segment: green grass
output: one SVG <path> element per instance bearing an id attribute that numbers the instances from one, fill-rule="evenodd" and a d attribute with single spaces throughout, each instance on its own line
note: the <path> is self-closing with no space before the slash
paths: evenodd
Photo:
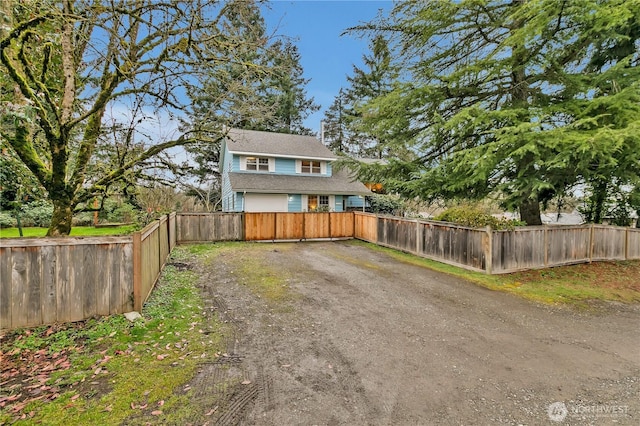
<path id="1" fill-rule="evenodd" d="M 611 301 L 627 303 L 640 302 L 640 285 L 638 278 L 640 274 L 640 261 L 596 262 L 589 264 L 574 265 L 497 275 L 489 275 L 464 269 L 358 240 L 352 240 L 350 244 L 365 246 L 373 250 L 382 252 L 401 262 L 423 267 L 465 279 L 492 290 L 507 292 L 531 300 L 547 304 L 566 304 L 586 308 L 593 301 Z"/>
<path id="2" fill-rule="evenodd" d="M 143 318 L 131 324 L 121 315 L 86 321 L 84 326 L 67 325 L 47 336 L 48 327 L 15 331 L 2 345 L 2 353 L 17 352 L 19 357 L 28 351 L 46 350 L 49 354 L 62 350 L 70 354 L 71 368 L 54 372 L 47 384 L 61 386 L 60 397 L 49 402 L 37 401 L 29 403 L 21 412 L 29 413 L 26 420 L 18 420 L 15 424 L 38 424 L 57 425 L 80 424 L 92 425 L 147 424 L 180 424 L 191 415 L 190 391 L 184 391 L 184 385 L 192 379 L 200 363 L 213 361 L 222 346 L 221 336 L 224 326 L 215 319 L 204 319 L 200 294 L 195 285 L 199 276 L 193 271 L 185 270 L 179 271 L 168 264 L 161 279 L 143 310 Z M 177 247 L 172 254 L 173 259 L 188 262 L 194 260 L 187 248 Z M 10 423 L 16 419 L 6 410 L 0 409 L 0 424 Z M 153 410 L 160 410 L 162 414 L 150 415 Z M 96 376 L 98 366 L 103 370 Z"/>
<path id="3" fill-rule="evenodd" d="M 265 259 L 264 252 L 274 251 L 274 245 L 266 243 L 228 242 L 221 243 L 190 245 L 187 249 L 190 253 L 204 255 L 205 263 L 214 266 L 218 256 L 224 256 L 236 269 L 237 273 L 240 278 L 239 282 L 248 288 L 254 293 L 265 300 L 274 303 L 283 302 L 293 297 L 286 282 L 290 277 L 280 268 L 276 268 Z M 279 243 L 275 248 L 279 251 L 285 251 L 290 250 L 295 246 L 285 243 Z"/>
<path id="4" fill-rule="evenodd" d="M 133 233 L 137 229 L 137 225 L 123 225 L 125 226 L 109 227 L 95 227 L 83 226 L 73 227 L 69 236 L 75 237 L 94 236 L 105 236 L 124 235 Z M 48 228 L 35 227 L 25 227 L 23 230 L 23 237 L 45 237 Z M 20 237 L 18 228 L 2 228 L 0 231 L 0 238 L 18 238 Z"/>

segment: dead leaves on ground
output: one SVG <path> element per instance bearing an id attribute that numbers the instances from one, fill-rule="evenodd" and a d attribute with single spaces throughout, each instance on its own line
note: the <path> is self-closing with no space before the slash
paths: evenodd
<path id="1" fill-rule="evenodd" d="M 29 403 L 40 400 L 51 401 L 59 397 L 61 393 L 61 388 L 58 383 L 49 384 L 52 373 L 63 370 L 68 370 L 71 366 L 68 351 L 64 350 L 50 354 L 46 349 L 35 350 L 15 349 L 6 353 L 0 351 L 0 408 L 5 409 L 15 416 L 25 418 L 22 411 Z"/>

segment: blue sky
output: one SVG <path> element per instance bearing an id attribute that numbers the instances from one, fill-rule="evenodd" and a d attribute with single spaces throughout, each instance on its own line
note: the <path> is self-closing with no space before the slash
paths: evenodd
<path id="1" fill-rule="evenodd" d="M 305 125 L 317 132 L 320 128 L 320 122 L 324 116 L 324 112 L 330 105 L 341 88 L 347 85 L 346 76 L 352 74 L 353 64 L 362 65 L 362 56 L 369 51 L 367 39 L 360 39 L 353 35 L 339 36 L 345 29 L 371 20 L 376 17 L 380 8 L 387 14 L 393 6 L 392 0 L 279 0 L 270 2 L 270 9 L 262 8 L 269 32 L 292 37 L 299 50 L 305 77 L 311 79 L 307 86 L 307 92 L 321 107 L 320 111 L 313 114 L 305 121 Z"/>

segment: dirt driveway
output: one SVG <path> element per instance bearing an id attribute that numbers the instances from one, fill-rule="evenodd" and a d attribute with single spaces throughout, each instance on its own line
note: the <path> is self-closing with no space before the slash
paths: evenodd
<path id="1" fill-rule="evenodd" d="M 195 423 L 282 425 L 430 425 L 434 424 L 477 425 L 501 424 L 528 425 L 640 424 L 640 306 L 610 305 L 589 312 L 534 304 L 507 294 L 490 291 L 453 277 L 402 263 L 369 248 L 345 242 L 289 244 L 253 244 L 221 254 L 207 265 L 198 265 L 208 312 L 216 312 L 229 326 L 225 352 L 215 364 L 205 365 L 191 385 L 195 392 L 193 403 L 211 408 L 206 419 L 192 419 Z M 245 261 L 253 268 L 264 269 L 265 276 L 282 278 L 288 297 L 272 300 L 246 285 L 242 270 Z"/>

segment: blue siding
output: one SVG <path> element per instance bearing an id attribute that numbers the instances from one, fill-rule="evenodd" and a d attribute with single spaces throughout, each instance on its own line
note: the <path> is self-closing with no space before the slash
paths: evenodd
<path id="1" fill-rule="evenodd" d="M 229 176 L 229 172 L 252 173 L 264 173 L 266 172 L 246 171 L 240 171 L 240 155 L 234 155 L 229 152 L 226 144 L 224 144 L 224 162 L 220 165 L 222 175 L 221 179 L 222 205 L 223 211 L 236 212 L 240 212 L 244 211 L 244 196 L 242 192 L 234 192 L 231 187 Z M 335 203 L 333 207 L 333 211 L 340 212 L 344 211 L 343 206 L 343 201 L 346 208 L 356 208 L 361 209 L 364 204 L 364 199 L 357 196 L 334 195 Z M 287 175 L 301 175 L 296 173 L 296 159 L 274 157 L 275 161 L 274 174 Z M 288 194 L 288 204 L 287 208 L 289 212 L 303 212 L 307 207 L 302 205 L 302 194 Z M 326 174 L 318 175 L 306 175 L 309 176 L 324 177 L 331 176 L 333 171 L 332 162 L 327 160 L 326 165 Z"/>
<path id="2" fill-rule="evenodd" d="M 301 212 L 302 210 L 302 196 L 299 194 L 289 194 L 288 197 L 288 212 Z"/>
<path id="3" fill-rule="evenodd" d="M 233 170 L 232 166 L 233 164 L 234 156 L 231 155 L 228 150 L 226 144 L 224 144 L 224 161 L 221 165 L 222 176 L 221 177 L 222 207 L 223 211 L 233 211 L 233 201 L 234 195 L 231 187 L 229 178 L 228 173 Z"/>
<path id="4" fill-rule="evenodd" d="M 296 169 L 295 167 L 296 163 L 295 159 L 281 158 L 276 158 L 275 169 L 275 173 L 280 174 L 292 175 L 296 174 Z"/>
<path id="5" fill-rule="evenodd" d="M 275 173 L 285 175 L 296 175 L 296 159 L 286 158 L 280 158 L 276 157 L 275 168 Z M 318 175 L 313 176 L 322 176 L 324 177 L 332 175 L 332 166 L 331 162 L 326 161 L 326 174 Z"/>

